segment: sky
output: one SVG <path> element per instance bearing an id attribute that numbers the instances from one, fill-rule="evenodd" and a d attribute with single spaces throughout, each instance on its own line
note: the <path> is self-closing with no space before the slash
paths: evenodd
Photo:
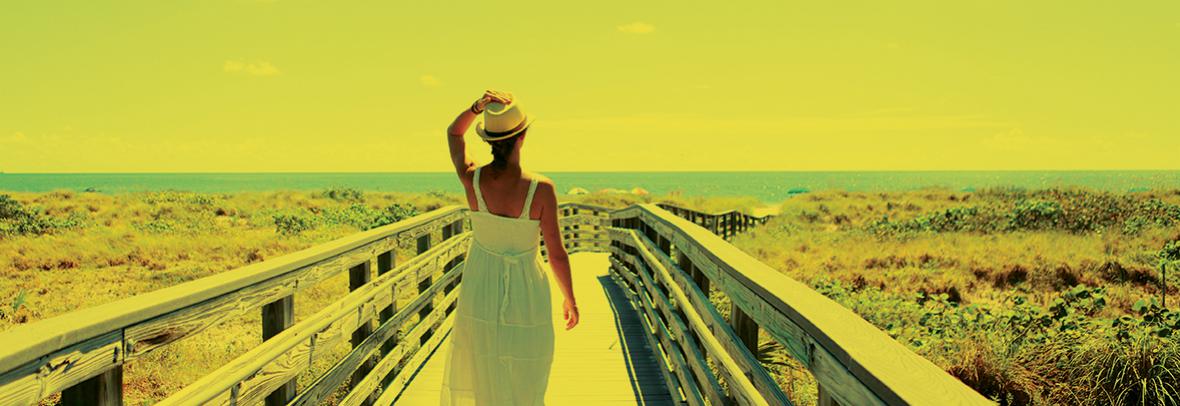
<path id="1" fill-rule="evenodd" d="M 530 2 L 237 0 L 167 1 L 15 1 L 0 6 L 0 172 L 439 172 L 452 170 L 445 141 L 446 126 L 488 88 L 513 92 L 523 110 L 537 117 L 523 145 L 522 166 L 535 171 L 720 171 L 1180 169 L 1180 1 L 845 1 L 656 1 Z M 479 164 L 491 160 L 488 148 L 471 129 L 466 136 L 469 153 Z"/>

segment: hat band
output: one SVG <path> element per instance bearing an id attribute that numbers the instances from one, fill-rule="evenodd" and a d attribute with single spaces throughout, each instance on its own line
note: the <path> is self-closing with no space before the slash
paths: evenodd
<path id="1" fill-rule="evenodd" d="M 523 119 L 518 125 L 511 129 L 501 132 L 491 131 L 484 128 L 484 133 L 488 136 L 484 139 L 491 141 L 508 138 L 512 135 L 522 130 L 528 121 L 527 119 Z"/>

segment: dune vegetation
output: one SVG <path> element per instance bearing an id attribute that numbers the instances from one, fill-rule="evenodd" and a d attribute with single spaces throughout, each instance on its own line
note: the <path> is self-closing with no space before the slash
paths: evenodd
<path id="1" fill-rule="evenodd" d="M 340 188 L 307 192 L 285 191 L 218 194 L 165 191 L 110 194 L 66 191 L 0 194 L 0 330 L 182 283 L 303 249 L 363 230 L 387 224 L 446 205 L 462 202 L 459 196 L 436 193 L 413 194 L 364 192 Z M 124 367 L 125 399 L 129 404 L 148 404 L 163 398 L 261 343 L 260 311 L 247 314 L 150 353 Z M 347 272 L 295 294 L 297 322 L 348 293 Z M 318 359 L 311 371 L 322 372 L 349 350 L 345 344 L 329 350 L 330 356 Z M 309 372 L 300 377 L 300 384 L 307 385 L 316 374 Z M 56 395 L 42 403 L 54 404 Z"/>
<path id="2" fill-rule="evenodd" d="M 887 193 L 818 192 L 802 195 L 784 202 L 779 217 L 733 240 L 738 247 L 849 308 L 983 394 L 1003 404 L 1177 404 L 1180 400 L 1180 348 L 1177 344 L 1180 313 L 1164 308 L 1161 266 L 1168 264 L 1167 305 L 1175 309 L 1180 261 L 1180 191 L 1117 194 L 1083 190 L 1042 190 L 992 189 L 969 193 L 940 190 Z M 814 399 L 814 386 L 798 365 L 788 361 L 783 351 L 763 336 L 764 358 L 779 369 L 785 387 L 806 403 Z"/>
<path id="3" fill-rule="evenodd" d="M 1039 190 L 992 189 L 973 192 L 938 190 L 878 193 L 816 192 L 799 195 L 782 203 L 778 217 L 733 239 L 736 246 L 849 308 L 972 387 L 1003 404 L 1177 404 L 1180 349 L 1175 340 L 1180 314 L 1164 307 L 1161 265 L 1171 263 L 1167 278 L 1168 306 L 1177 303 L 1180 227 L 1180 191 L 1116 194 L 1083 190 Z M 110 194 L 66 191 L 0 194 L 0 325 L 0 330 L 222 272 L 449 205 L 466 203 L 461 195 L 441 193 L 379 193 L 337 188 L 318 191 L 283 191 L 216 194 L 169 191 Z M 131 404 L 153 403 L 260 343 L 259 315 L 255 312 L 149 354 L 125 368 L 126 396 Z M 753 198 L 609 193 L 559 196 L 560 200 L 615 207 L 665 201 L 708 212 L 736 209 L 749 212 L 764 204 Z M 815 403 L 815 384 L 810 375 L 763 332 L 759 355 L 799 405 Z M 346 277 L 341 275 L 297 294 L 296 321 L 347 293 Z M 345 344 L 299 379 L 303 385 L 348 350 Z M 728 300 L 715 290 L 712 298 L 724 315 L 728 310 Z"/>

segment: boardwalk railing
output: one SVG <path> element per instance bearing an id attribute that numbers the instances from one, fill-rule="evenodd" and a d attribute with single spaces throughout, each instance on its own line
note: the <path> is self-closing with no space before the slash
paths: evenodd
<path id="1" fill-rule="evenodd" d="M 317 404 L 333 395 L 343 405 L 391 404 L 450 329 L 466 246 L 472 237 L 464 206 L 449 206 L 406 220 L 203 279 L 17 327 L 0 336 L 0 404 L 32 404 L 61 391 L 63 404 L 122 404 L 122 365 L 223 322 L 261 308 L 263 343 L 162 401 L 164 405 L 179 404 Z M 584 204 L 562 203 L 561 227 L 568 252 L 610 252 L 612 278 L 626 290 L 647 331 L 647 340 L 664 362 L 663 377 L 673 398 L 692 405 L 755 404 L 789 404 L 786 397 L 753 355 L 760 327 L 811 370 L 819 383 L 822 404 L 984 404 L 981 396 L 843 307 L 746 255 L 697 222 L 736 234 L 755 223 L 728 212 L 714 215 L 664 205 L 644 204 L 616 210 Z M 348 270 L 350 293 L 294 324 L 294 293 Z M 296 387 L 295 378 L 345 339 L 352 349 L 303 388 Z M 711 288 L 719 290 L 736 304 L 726 318 L 707 299 Z"/>
<path id="2" fill-rule="evenodd" d="M 268 397 L 268 404 L 280 404 L 296 395 L 292 378 L 319 354 L 315 349 L 350 335 L 356 348 L 347 361 L 352 362 L 353 354 L 371 349 L 372 319 L 382 320 L 383 334 L 410 322 L 410 312 L 418 311 L 418 322 L 403 343 L 383 343 L 382 352 L 399 357 L 422 357 L 415 349 L 437 329 L 437 308 L 453 298 L 441 299 L 439 286 L 453 280 L 453 274 L 436 278 L 435 274 L 454 268 L 461 259 L 463 241 L 468 237 L 465 207 L 450 206 L 382 227 L 344 237 L 328 243 L 183 284 L 13 328 L 0 336 L 0 405 L 32 404 L 61 391 L 63 404 L 93 405 L 122 404 L 122 367 L 157 349 L 249 312 L 261 310 L 263 344 L 169 399 L 177 403 L 240 402 Z M 348 270 L 351 294 L 293 327 L 295 292 Z M 417 288 L 418 300 L 400 311 L 391 307 L 393 295 L 408 286 Z M 413 259 L 394 268 L 395 253 L 403 249 L 418 253 Z M 370 281 L 374 261 L 378 279 Z M 329 386 L 318 382 L 313 390 Z M 327 379 L 340 379 L 338 373 Z"/>
<path id="3" fill-rule="evenodd" d="M 929 361 L 917 355 L 851 311 L 750 256 L 703 227 L 653 204 L 640 204 L 610 213 L 611 274 L 628 290 L 633 303 L 648 324 L 649 342 L 660 351 L 668 368 L 664 375 L 674 398 L 693 404 L 787 405 L 788 400 L 753 355 L 757 350 L 759 329 L 763 329 L 795 359 L 811 370 L 819 386 L 820 405 L 894 405 L 909 404 L 932 405 L 989 404 L 988 400 Z M 710 290 L 719 290 L 733 305 L 726 319 L 708 299 Z"/>
<path id="4" fill-rule="evenodd" d="M 667 203 L 656 203 L 657 206 L 704 228 L 721 237 L 725 240 L 730 240 L 733 236 L 745 231 L 752 227 L 766 223 L 773 216 L 765 215 L 760 217 L 747 214 L 735 210 L 713 213 L 708 213 L 682 207 Z"/>

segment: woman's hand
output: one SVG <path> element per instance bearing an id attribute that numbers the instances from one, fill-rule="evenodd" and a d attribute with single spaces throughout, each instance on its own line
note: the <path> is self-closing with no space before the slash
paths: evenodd
<path id="1" fill-rule="evenodd" d="M 564 317 L 567 322 L 566 327 L 566 331 L 571 329 L 578 324 L 579 319 L 579 315 L 578 310 L 575 304 L 566 298 L 563 302 L 563 313 Z"/>
<path id="2" fill-rule="evenodd" d="M 485 94 L 478 99 L 473 105 L 473 110 L 480 112 L 482 112 L 488 103 L 495 102 L 503 104 L 507 104 L 512 100 L 513 96 L 510 92 L 504 92 L 492 90 L 485 90 Z"/>

